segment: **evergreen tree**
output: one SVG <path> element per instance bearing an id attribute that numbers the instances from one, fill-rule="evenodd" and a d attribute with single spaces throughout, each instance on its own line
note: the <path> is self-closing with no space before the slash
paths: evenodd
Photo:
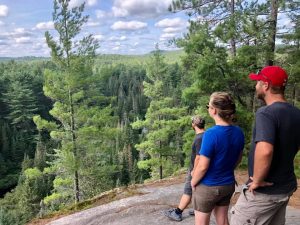
<path id="1" fill-rule="evenodd" d="M 43 121 L 38 117 L 34 118 L 40 130 L 46 128 L 51 130 L 51 137 L 60 142 L 60 146 L 55 152 L 55 159 L 52 163 L 56 171 L 57 175 L 56 180 L 73 180 L 73 194 L 76 204 L 80 199 L 82 193 L 80 189 L 80 176 L 79 171 L 84 169 L 86 165 L 84 161 L 90 153 L 98 155 L 94 148 L 101 152 L 101 146 L 105 145 L 104 137 L 103 122 L 113 120 L 110 118 L 111 110 L 108 108 L 99 109 L 100 102 L 96 100 L 94 85 L 93 66 L 95 51 L 98 47 L 98 44 L 90 34 L 78 41 L 78 35 L 79 35 L 83 24 L 87 22 L 88 16 L 83 16 L 84 4 L 71 9 L 69 6 L 69 0 L 54 0 L 54 7 L 53 18 L 55 29 L 59 36 L 59 42 L 55 41 L 52 35 L 48 32 L 45 34 L 48 45 L 50 47 L 52 60 L 56 63 L 58 70 L 45 70 L 45 76 L 44 93 L 55 102 L 50 114 L 60 123 L 56 126 L 52 123 Z M 104 124 L 109 128 L 109 122 Z M 100 146 L 96 147 L 100 142 Z M 59 190 L 59 186 L 55 189 Z M 53 194 L 60 194 L 56 192 Z"/>
<path id="2" fill-rule="evenodd" d="M 167 72 L 167 68 L 160 51 L 157 47 L 147 68 L 147 77 L 149 81 L 143 81 L 145 95 L 150 99 L 150 105 L 147 110 L 145 118 L 143 121 L 139 120 L 131 124 L 134 129 L 141 129 L 144 134 L 145 132 L 145 139 L 141 143 L 136 145 L 136 147 L 141 153 L 141 155 L 145 154 L 145 156 L 138 164 L 140 168 L 146 169 L 150 169 L 152 173 L 152 177 L 157 177 L 158 173 L 161 180 L 163 176 L 169 175 L 177 169 L 180 164 L 178 162 L 182 153 L 181 150 L 181 146 L 175 145 L 177 136 L 176 135 L 177 133 L 181 133 L 183 128 L 186 123 L 186 116 L 187 109 L 179 107 L 175 103 L 173 99 L 164 95 L 164 82 Z M 165 174 L 163 174 L 163 164 L 165 167 Z M 172 164 L 177 161 L 177 166 Z"/>
<path id="3" fill-rule="evenodd" d="M 11 122 L 11 124 L 16 126 L 19 129 L 24 131 L 29 132 L 33 129 L 32 123 L 32 119 L 34 115 L 34 113 L 38 110 L 37 105 L 37 101 L 32 90 L 29 85 L 18 80 L 12 83 L 10 87 L 9 92 L 5 94 L 6 99 L 5 100 L 9 107 L 10 112 L 7 117 Z"/>
<path id="4" fill-rule="evenodd" d="M 300 59 L 299 61 L 300 53 L 300 3 L 293 1 L 287 1 L 289 4 L 289 9 L 288 18 L 291 20 L 290 27 L 284 27 L 288 31 L 279 36 L 283 41 L 284 45 L 278 49 L 278 53 L 281 55 L 280 60 L 281 64 L 285 65 L 287 71 L 289 75 L 289 79 L 287 89 L 286 91 L 288 99 L 290 100 L 293 105 L 299 106 L 299 101 L 300 85 L 299 87 L 300 79 Z"/>

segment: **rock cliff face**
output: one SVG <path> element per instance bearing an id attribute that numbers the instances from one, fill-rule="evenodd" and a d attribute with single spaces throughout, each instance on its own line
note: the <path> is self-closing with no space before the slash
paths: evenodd
<path id="1" fill-rule="evenodd" d="M 152 224 L 178 224 L 178 222 L 174 222 L 162 215 L 161 211 L 176 206 L 182 193 L 183 187 L 183 183 L 179 184 L 175 184 L 157 187 L 143 187 L 138 190 L 144 194 L 123 199 L 93 208 L 50 222 L 49 225 L 98 225 L 103 224 L 115 225 Z M 194 218 L 195 217 L 189 216 L 187 212 L 184 212 L 184 220 L 179 224 L 193 224 Z"/>
<path id="2" fill-rule="evenodd" d="M 143 194 L 126 198 L 93 208 L 70 215 L 48 223 L 48 225 L 121 225 L 134 225 L 138 224 L 149 225 L 180 225 L 189 225 L 194 224 L 194 216 L 189 216 L 187 210 L 183 214 L 183 221 L 179 222 L 172 221 L 165 217 L 161 212 L 166 209 L 177 206 L 183 190 L 183 181 L 179 183 L 172 183 L 172 182 L 156 185 L 145 186 L 138 188 L 138 191 Z M 286 225 L 300 225 L 300 210 L 289 207 L 288 208 Z M 215 225 L 214 217 L 212 217 L 211 225 Z"/>

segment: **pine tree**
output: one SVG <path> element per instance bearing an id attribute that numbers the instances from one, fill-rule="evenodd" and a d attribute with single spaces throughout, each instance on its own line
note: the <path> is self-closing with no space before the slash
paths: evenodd
<path id="1" fill-rule="evenodd" d="M 286 33 L 284 33 L 279 36 L 283 40 L 284 46 L 278 49 L 278 51 L 281 55 L 280 59 L 280 63 L 286 65 L 285 67 L 289 75 L 288 85 L 286 92 L 288 98 L 293 105 L 299 106 L 299 101 L 300 85 L 299 87 L 300 79 L 300 59 L 299 61 L 300 53 L 300 2 L 291 1 L 287 1 L 289 6 L 289 10 L 288 17 L 291 21 L 290 25 L 293 25 L 289 28 L 285 28 L 289 31 Z"/>
<path id="2" fill-rule="evenodd" d="M 5 100 L 9 107 L 10 112 L 7 117 L 11 122 L 12 125 L 16 125 L 17 128 L 24 131 L 29 132 L 33 129 L 32 124 L 32 119 L 35 113 L 38 109 L 37 105 L 37 101 L 32 90 L 30 88 L 28 84 L 17 80 L 12 83 L 10 87 L 9 92 L 5 94 L 6 99 Z"/>
<path id="3" fill-rule="evenodd" d="M 147 68 L 147 77 L 149 81 L 143 81 L 145 95 L 150 99 L 150 105 L 147 110 L 145 120 L 139 120 L 131 124 L 134 129 L 141 129 L 145 135 L 145 139 L 141 143 L 136 145 L 136 147 L 142 154 L 146 154 L 146 157 L 141 160 L 138 164 L 140 168 L 146 169 L 150 169 L 152 173 L 152 177 L 156 177 L 158 173 L 161 180 L 164 175 L 169 175 L 178 168 L 178 164 L 174 166 L 172 162 L 178 162 L 178 157 L 181 153 L 181 148 L 178 148 L 171 143 L 175 143 L 176 133 L 180 133 L 182 128 L 186 123 L 186 116 L 187 109 L 179 107 L 175 103 L 173 99 L 164 95 L 164 90 L 165 84 L 162 80 L 166 80 L 167 68 L 160 50 L 156 46 L 156 50 L 153 54 L 153 56 Z M 167 165 L 164 169 L 167 173 L 163 174 L 163 165 Z"/>
<path id="4" fill-rule="evenodd" d="M 45 70 L 45 76 L 44 93 L 55 102 L 50 114 L 60 123 L 57 127 L 51 123 L 44 122 L 36 116 L 35 120 L 41 130 L 42 129 L 50 126 L 51 133 L 51 137 L 59 141 L 61 146 L 56 151 L 56 160 L 53 162 L 54 168 L 61 170 L 56 172 L 61 175 L 65 174 L 60 178 L 67 179 L 72 175 L 75 204 L 80 200 L 80 176 L 79 171 L 85 164 L 83 162 L 90 148 L 94 148 L 100 141 L 105 142 L 100 138 L 103 137 L 100 129 L 104 119 L 110 121 L 109 114 L 112 112 L 108 109 L 100 110 L 96 105 L 93 86 L 93 65 L 95 54 L 98 44 L 90 34 L 78 41 L 78 36 L 84 23 L 87 22 L 88 16 L 83 16 L 84 4 L 80 5 L 79 7 L 69 8 L 69 0 L 55 0 L 53 16 L 54 25 L 59 37 L 59 42 L 55 41 L 52 35 L 48 32 L 45 33 L 47 43 L 51 50 L 51 58 L 56 64 L 59 70 Z M 95 141 L 87 140 L 92 136 Z"/>

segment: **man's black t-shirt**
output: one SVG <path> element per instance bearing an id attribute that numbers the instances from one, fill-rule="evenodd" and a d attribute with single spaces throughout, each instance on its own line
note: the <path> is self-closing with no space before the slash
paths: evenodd
<path id="1" fill-rule="evenodd" d="M 300 110 L 288 103 L 284 102 L 277 102 L 267 106 L 262 107 L 257 111 L 251 146 L 248 161 L 248 171 L 250 176 L 253 176 L 254 155 L 256 143 L 261 141 L 269 143 L 273 145 L 273 156 L 269 172 L 265 180 L 265 181 L 275 183 L 271 186 L 258 188 L 256 191 L 267 194 L 283 194 L 291 192 L 297 188 L 297 181 L 294 172 L 294 159 L 300 147 Z"/>
<path id="2" fill-rule="evenodd" d="M 190 166 L 190 171 L 192 171 L 194 167 L 194 162 L 197 154 L 198 156 L 199 154 L 199 153 L 201 146 L 203 135 L 205 133 L 200 133 L 198 134 L 197 134 L 193 142 L 192 147 L 191 159 Z"/>

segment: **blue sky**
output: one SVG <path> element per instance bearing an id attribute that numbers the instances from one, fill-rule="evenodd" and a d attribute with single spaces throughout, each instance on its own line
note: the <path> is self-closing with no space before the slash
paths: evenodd
<path id="1" fill-rule="evenodd" d="M 147 53 L 153 50 L 156 43 L 159 43 L 160 49 L 171 50 L 176 47 L 168 45 L 168 40 L 174 37 L 181 37 L 186 31 L 188 18 L 183 12 L 175 14 L 168 12 L 167 8 L 172 0 L 86 0 L 85 14 L 89 15 L 90 19 L 83 29 L 82 34 L 92 34 L 100 41 L 100 46 L 99 53 L 128 54 L 142 54 Z M 52 20 L 53 0 L 0 0 L 0 57 L 7 56 L 13 57 L 28 56 L 49 56 L 50 51 L 45 42 L 44 33 L 48 30 L 55 36 Z M 70 6 L 79 6 L 84 0 L 71 0 Z"/>

